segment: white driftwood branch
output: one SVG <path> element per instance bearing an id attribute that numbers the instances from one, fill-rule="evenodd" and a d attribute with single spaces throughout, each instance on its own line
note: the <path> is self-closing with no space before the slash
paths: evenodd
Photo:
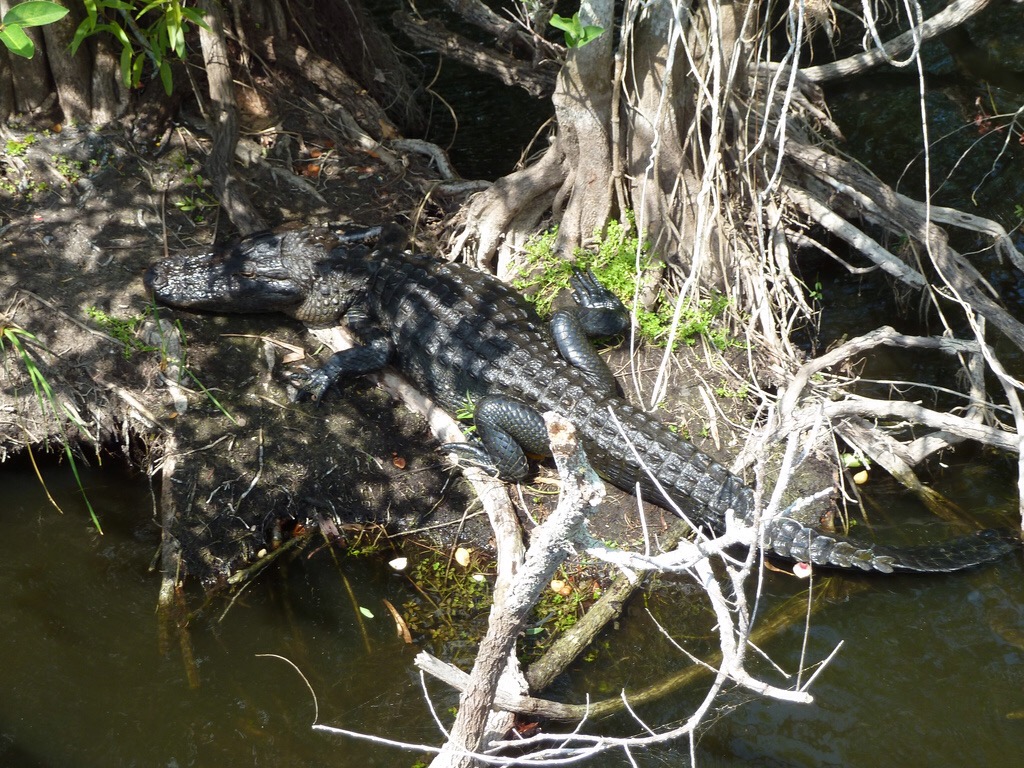
<path id="1" fill-rule="evenodd" d="M 814 82 L 824 82 L 859 73 L 883 64 L 891 63 L 894 58 L 911 50 L 922 41 L 930 39 L 961 24 L 990 5 L 990 0 L 957 0 L 920 25 L 917 30 L 908 30 L 887 43 L 880 49 L 876 48 L 838 61 L 802 69 L 800 75 Z"/>

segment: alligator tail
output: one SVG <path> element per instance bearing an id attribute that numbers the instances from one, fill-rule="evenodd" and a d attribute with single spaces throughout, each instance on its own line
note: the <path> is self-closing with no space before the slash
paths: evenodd
<path id="1" fill-rule="evenodd" d="M 765 536 L 765 551 L 787 559 L 835 568 L 890 573 L 897 571 L 920 572 L 951 572 L 973 567 L 1000 559 L 1021 546 L 1020 535 L 1008 529 L 987 529 L 938 544 L 909 547 L 902 547 L 859 543 L 837 535 L 825 534 L 808 527 L 791 518 L 784 517 L 771 522 Z"/>

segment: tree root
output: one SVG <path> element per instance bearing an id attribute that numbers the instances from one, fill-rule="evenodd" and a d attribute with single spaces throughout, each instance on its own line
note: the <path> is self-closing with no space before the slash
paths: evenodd
<path id="1" fill-rule="evenodd" d="M 453 258 L 462 253 L 470 241 L 475 241 L 476 246 L 469 260 L 476 266 L 484 270 L 497 255 L 499 276 L 506 274 L 516 246 L 525 244 L 525 240 L 536 232 L 537 225 L 551 206 L 555 192 L 565 180 L 561 152 L 551 146 L 538 162 L 498 180 L 489 189 L 472 196 L 460 217 L 463 229 L 453 238 L 448 255 Z"/>
<path id="2" fill-rule="evenodd" d="M 341 105 L 366 134 L 379 142 L 398 136 L 400 132 L 383 110 L 372 100 L 365 97 L 365 89 L 360 85 L 341 68 L 313 52 L 286 40 L 276 39 L 267 42 L 264 53 L 273 61 L 295 72 L 312 83 L 335 102 Z"/>

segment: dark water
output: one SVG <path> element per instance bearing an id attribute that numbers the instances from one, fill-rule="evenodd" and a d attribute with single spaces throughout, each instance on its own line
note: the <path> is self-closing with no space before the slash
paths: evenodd
<path id="1" fill-rule="evenodd" d="M 92 530 L 68 471 L 47 471 L 47 483 L 67 514 L 53 510 L 31 472 L 0 470 L 4 499 L 0 553 L 0 767 L 13 768 L 72 766 L 292 766 L 296 765 L 381 766 L 411 765 L 415 756 L 311 733 L 315 707 L 306 685 L 285 662 L 257 654 L 280 654 L 299 666 L 318 696 L 322 722 L 410 739 L 437 741 L 420 699 L 418 678 L 411 669 L 412 650 L 396 639 L 393 624 L 380 600 L 386 596 L 399 606 L 408 597 L 404 583 L 381 567 L 321 557 L 308 564 L 300 560 L 273 572 L 243 594 L 223 619 L 225 600 L 208 606 L 188 627 L 198 687 L 192 687 L 180 643 L 174 638 L 162 648 L 156 605 L 159 575 L 150 569 L 158 538 L 145 481 L 113 471 L 87 475 L 89 498 L 102 517 L 104 537 Z M 360 618 L 343 583 L 347 578 L 357 599 L 377 618 Z M 201 596 L 192 593 L 188 602 L 197 608 Z M 449 705 L 442 691 L 438 705 Z"/>
<path id="2" fill-rule="evenodd" d="M 93 532 L 67 470 L 49 470 L 46 482 L 67 513 L 57 514 L 30 473 L 6 469 L 0 475 L 5 501 L 0 571 L 0 766 L 275 766 L 279 765 L 412 766 L 418 755 L 310 731 L 315 707 L 307 688 L 290 666 L 262 654 L 284 655 L 301 669 L 318 695 L 320 722 L 418 743 L 441 743 L 411 664 L 415 650 L 397 640 L 381 598 L 400 606 L 412 596 L 405 582 L 379 563 L 317 555 L 265 573 L 225 614 L 226 600 L 205 607 L 189 624 L 190 654 L 176 641 L 162 642 L 155 608 L 159 577 L 150 567 L 158 538 L 145 482 L 114 470 L 86 475 L 90 498 L 102 517 L 106 535 Z M 1024 753 L 1024 570 L 1019 554 L 991 567 L 960 575 L 928 577 L 840 578 L 838 589 L 811 621 L 805 664 L 820 661 L 842 640 L 846 645 L 812 688 L 817 701 L 811 706 L 786 705 L 735 693 L 728 695 L 696 747 L 700 766 L 762 765 L 875 766 L 881 764 L 1018 766 Z M 620 689 L 635 690 L 689 665 L 657 632 L 642 600 L 633 603 L 619 630 L 604 638 L 597 661 L 580 664 L 559 693 L 570 701 L 617 696 Z M 943 491 L 972 500 L 987 522 L 997 521 L 1014 496 L 1008 473 L 990 466 L 951 473 Z M 652 614 L 697 654 L 709 650 L 709 622 L 678 590 L 669 590 L 646 601 Z M 684 720 L 709 683 L 706 678 L 638 711 L 651 724 Z M 789 674 L 799 667 L 803 620 L 763 646 Z M 787 577 L 769 577 L 766 611 L 804 592 L 806 585 Z M 686 745 L 638 756 L 642 766 L 683 765 Z M 637 725 L 619 717 L 591 728 L 623 734 L 637 733 Z M 455 699 L 433 684 L 435 706 L 448 723 Z M 374 618 L 361 617 L 348 595 L 345 580 Z M 755 664 L 768 682 L 788 684 L 778 673 Z M 592 765 L 627 765 L 620 756 L 611 754 Z M 200 595 L 190 594 L 190 606 L 199 607 Z"/>

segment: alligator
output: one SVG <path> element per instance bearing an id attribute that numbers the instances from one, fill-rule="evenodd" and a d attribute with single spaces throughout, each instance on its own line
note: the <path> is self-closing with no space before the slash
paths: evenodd
<path id="1" fill-rule="evenodd" d="M 144 280 L 157 301 L 175 308 L 219 312 L 281 312 L 315 327 L 346 323 L 360 345 L 332 355 L 322 367 L 291 374 L 301 390 L 317 402 L 336 381 L 393 366 L 452 415 L 472 402 L 476 432 L 467 442 L 445 446 L 458 456 L 479 463 L 509 482 L 523 479 L 529 472 L 527 455 L 550 456 L 543 411 L 557 411 L 574 425 L 590 462 L 602 478 L 631 493 L 638 485 L 644 498 L 678 509 L 696 526 L 712 536 L 725 532 L 727 514 L 751 526 L 758 520 L 753 489 L 706 454 L 619 395 L 615 378 L 589 339 L 617 334 L 628 328 L 628 315 L 622 303 L 589 273 L 576 272 L 570 282 L 577 306 L 556 311 L 547 325 L 523 297 L 494 276 L 458 263 L 448 263 L 404 249 L 405 232 L 389 225 L 345 233 L 315 227 L 258 234 L 227 246 L 171 256 L 152 265 Z M 949 572 L 996 560 L 1019 546 L 1019 538 L 1011 531 L 985 530 L 935 545 L 900 547 L 858 542 L 837 534 L 818 531 L 787 515 L 770 521 L 759 540 L 764 552 L 786 560 L 855 571 Z"/>

